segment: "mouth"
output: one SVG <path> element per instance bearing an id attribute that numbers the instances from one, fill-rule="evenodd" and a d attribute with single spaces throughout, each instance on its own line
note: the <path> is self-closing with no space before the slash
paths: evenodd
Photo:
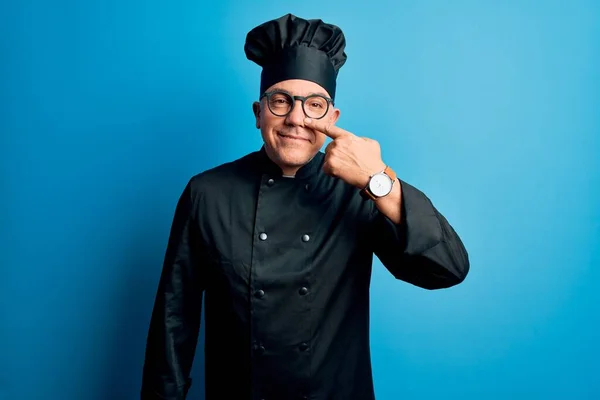
<path id="1" fill-rule="evenodd" d="M 310 139 L 298 136 L 290 135 L 286 135 L 279 133 L 277 133 L 278 137 L 284 140 L 299 142 L 311 142 Z"/>

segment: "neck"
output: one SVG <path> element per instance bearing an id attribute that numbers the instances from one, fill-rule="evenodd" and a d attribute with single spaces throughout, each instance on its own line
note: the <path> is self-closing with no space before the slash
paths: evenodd
<path id="1" fill-rule="evenodd" d="M 278 165 L 282 171 L 282 176 L 285 177 L 295 177 L 296 174 L 300 167 L 293 167 L 283 166 L 278 164 Z"/>
<path id="2" fill-rule="evenodd" d="M 280 168 L 282 171 L 282 176 L 285 177 L 291 178 L 295 177 L 296 173 L 304 166 L 297 166 L 293 167 L 281 165 L 278 162 L 277 164 Z M 303 165 L 305 165 L 309 164 L 314 158 L 314 156 L 313 156 Z"/>

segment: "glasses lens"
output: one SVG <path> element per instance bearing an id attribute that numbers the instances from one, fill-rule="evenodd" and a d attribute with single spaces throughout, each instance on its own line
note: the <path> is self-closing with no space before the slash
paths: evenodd
<path id="1" fill-rule="evenodd" d="M 270 96 L 269 103 L 269 107 L 272 113 L 279 116 L 283 116 L 287 114 L 290 110 L 292 106 L 292 98 L 288 95 L 284 93 L 274 93 Z"/>
<path id="2" fill-rule="evenodd" d="M 305 112 L 309 118 L 319 118 L 323 117 L 326 113 L 328 108 L 328 103 L 326 99 L 320 96 L 312 96 L 307 98 L 304 105 Z"/>

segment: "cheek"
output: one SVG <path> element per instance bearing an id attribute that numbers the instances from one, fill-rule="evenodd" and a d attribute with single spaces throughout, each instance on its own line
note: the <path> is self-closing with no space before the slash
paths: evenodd
<path id="1" fill-rule="evenodd" d="M 324 144 L 327 138 L 328 137 L 324 134 L 320 132 L 317 132 L 316 135 L 316 144 L 320 147 Z"/>
<path id="2" fill-rule="evenodd" d="M 261 126 L 264 132 L 268 133 L 272 133 L 273 129 L 277 127 L 278 125 L 278 120 L 267 114 L 263 112 L 260 119 Z"/>

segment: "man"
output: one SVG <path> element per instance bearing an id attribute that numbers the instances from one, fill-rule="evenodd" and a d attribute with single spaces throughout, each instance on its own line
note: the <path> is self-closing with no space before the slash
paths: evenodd
<path id="1" fill-rule="evenodd" d="M 454 230 L 423 193 L 396 177 L 394 170 L 384 162 L 378 143 L 334 126 L 341 112 L 335 106 L 336 78 L 346 60 L 344 35 L 338 27 L 318 20 L 305 20 L 289 14 L 254 28 L 248 33 L 245 48 L 247 57 L 262 67 L 260 95 L 253 108 L 264 143 L 260 150 L 191 177 L 177 205 L 149 331 L 142 387 L 142 399 L 184 399 L 191 384 L 189 376 L 198 339 L 203 292 L 205 296 L 206 399 L 292 400 L 296 399 L 343 400 L 374 399 L 369 343 L 369 289 L 373 254 L 398 279 L 426 289 L 448 288 L 463 281 L 469 270 L 468 254 Z M 332 142 L 321 152 L 327 136 Z"/>

